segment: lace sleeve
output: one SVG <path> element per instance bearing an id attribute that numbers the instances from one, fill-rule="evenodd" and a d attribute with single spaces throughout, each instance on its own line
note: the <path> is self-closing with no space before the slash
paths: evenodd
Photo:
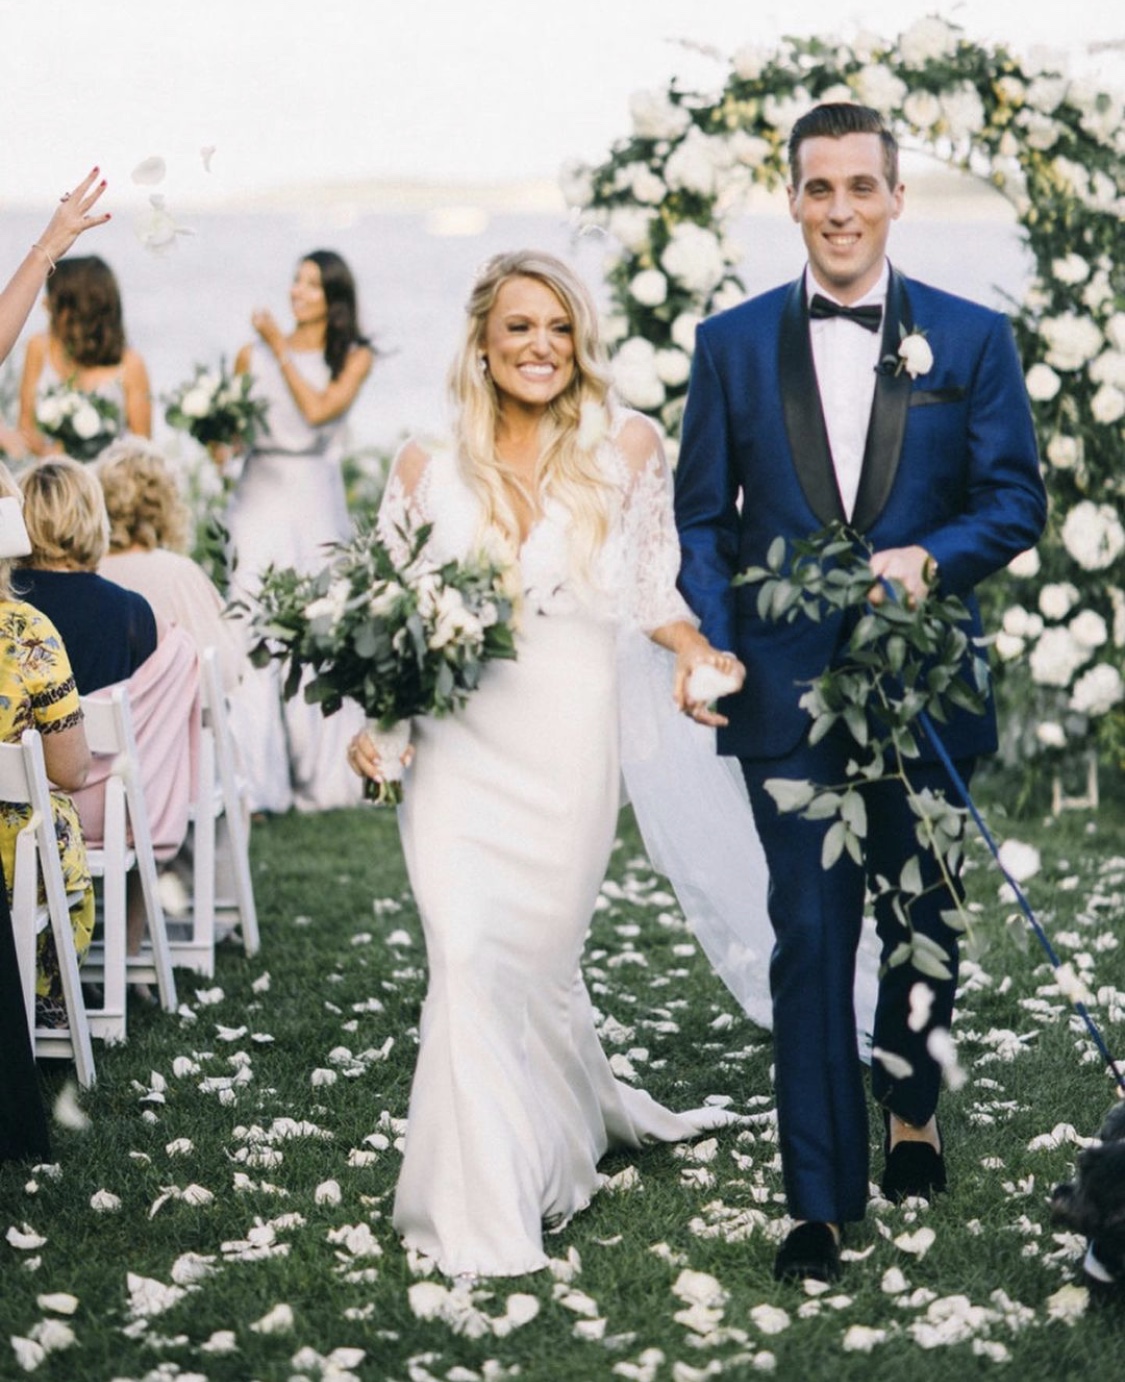
<path id="1" fill-rule="evenodd" d="M 377 535 L 386 545 L 396 563 L 402 564 L 408 559 L 410 550 L 408 535 L 430 520 L 428 500 L 430 465 L 430 458 L 417 443 L 409 442 L 396 456 L 386 482 L 377 517 Z"/>
<path id="2" fill-rule="evenodd" d="M 676 587 L 680 564 L 680 550 L 673 512 L 671 475 L 657 431 L 644 417 L 634 414 L 623 424 L 617 439 L 617 450 L 627 470 L 622 520 L 625 568 L 622 607 L 625 622 L 647 633 L 675 621 L 698 622 Z"/>

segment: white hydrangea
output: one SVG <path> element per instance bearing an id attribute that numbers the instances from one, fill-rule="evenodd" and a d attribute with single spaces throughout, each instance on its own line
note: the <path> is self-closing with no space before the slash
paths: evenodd
<path id="1" fill-rule="evenodd" d="M 1125 682 L 1117 668 L 1107 663 L 1100 663 L 1087 671 L 1075 684 L 1069 703 L 1070 708 L 1078 713 L 1093 717 L 1103 716 L 1125 697 Z"/>
<path id="2" fill-rule="evenodd" d="M 668 187 L 674 190 L 682 190 L 705 197 L 713 197 L 718 189 L 721 173 L 730 164 L 730 153 L 724 140 L 712 138 L 693 126 L 666 160 L 664 172 Z"/>
<path id="3" fill-rule="evenodd" d="M 1031 578 L 1037 575 L 1041 567 L 1041 562 L 1037 549 L 1031 548 L 1019 554 L 1008 563 L 1007 570 L 1012 576 L 1023 579 Z"/>
<path id="4" fill-rule="evenodd" d="M 1026 644 L 1024 638 L 1002 630 L 995 635 L 994 646 L 995 652 L 1001 661 L 1011 661 L 1021 656 L 1025 649 Z"/>
<path id="5" fill-rule="evenodd" d="M 1103 425 L 1111 425 L 1119 421 L 1125 414 L 1125 392 L 1120 388 L 1112 384 L 1103 384 L 1097 391 L 1091 400 L 1090 405 L 1091 414 L 1095 421 Z"/>
<path id="6" fill-rule="evenodd" d="M 1091 313 L 1098 314 L 1106 305 L 1114 300 L 1115 295 L 1113 287 L 1108 274 L 1105 270 L 1099 270 L 1088 283 L 1082 292 L 1081 299 L 1083 304 Z"/>
<path id="7" fill-rule="evenodd" d="M 1043 402 L 1050 401 L 1058 392 L 1061 386 L 1059 375 L 1048 365 L 1038 361 L 1028 370 L 1025 381 L 1029 397 L 1034 401 Z"/>
<path id="8" fill-rule="evenodd" d="M 1049 583 L 1043 586 L 1039 595 L 1039 609 L 1044 617 L 1056 621 L 1065 618 L 1079 598 L 1079 591 L 1071 582 Z"/>
<path id="9" fill-rule="evenodd" d="M 1026 108 L 1016 117 L 1023 128 L 1024 142 L 1031 148 L 1040 152 L 1044 152 L 1052 148 L 1059 140 L 1060 128 L 1057 122 L 1049 116 L 1039 114 L 1032 110 Z"/>
<path id="10" fill-rule="evenodd" d="M 1104 618 L 1094 610 L 1087 609 L 1080 612 L 1068 625 L 1069 631 L 1078 643 L 1092 649 L 1100 647 L 1108 640 L 1108 630 Z"/>
<path id="11" fill-rule="evenodd" d="M 684 222 L 674 226 L 669 243 L 661 257 L 661 265 L 668 274 L 690 292 L 701 295 L 711 292 L 722 280 L 727 269 L 719 240 L 712 231 L 690 222 Z"/>
<path id="12" fill-rule="evenodd" d="M 1038 724 L 1035 731 L 1036 737 L 1040 744 L 1047 748 L 1062 749 L 1066 744 L 1066 737 L 1064 729 L 1059 723 L 1052 721 L 1043 721 Z"/>
<path id="13" fill-rule="evenodd" d="M 762 73 L 769 61 L 769 54 L 765 49 L 753 44 L 745 44 L 733 54 L 732 63 L 734 72 L 740 79 L 748 81 L 756 80 Z"/>
<path id="14" fill-rule="evenodd" d="M 1064 256 L 1053 260 L 1051 266 L 1052 274 L 1057 281 L 1067 286 L 1073 286 L 1086 281 L 1090 274 L 1090 265 L 1082 256 L 1074 252 L 1070 252 Z"/>
<path id="15" fill-rule="evenodd" d="M 1072 470 L 1082 461 L 1082 442 L 1080 438 L 1061 433 L 1055 433 L 1049 441 L 1046 449 L 1047 459 L 1054 468 L 1060 470 Z"/>
<path id="16" fill-rule="evenodd" d="M 629 106 L 635 135 L 640 139 L 663 140 L 672 140 L 680 138 L 691 124 L 690 112 L 681 105 L 673 103 L 662 90 L 643 90 L 634 93 L 630 99 Z"/>
<path id="17" fill-rule="evenodd" d="M 749 168 L 758 168 L 764 165 L 773 153 L 773 147 L 768 140 L 740 129 L 733 132 L 728 139 L 728 148 L 731 158 L 740 165 Z"/>
<path id="18" fill-rule="evenodd" d="M 951 137 L 955 142 L 965 140 L 983 127 L 985 115 L 983 103 L 977 90 L 970 82 L 966 81 L 950 91 L 942 94 L 941 99 L 944 115 Z"/>
<path id="19" fill-rule="evenodd" d="M 1068 82 L 1066 78 L 1056 75 L 1042 74 L 1034 78 L 1027 90 L 1026 99 L 1028 104 L 1044 114 L 1049 114 L 1055 111 L 1066 95 Z"/>
<path id="20" fill-rule="evenodd" d="M 635 254 L 646 248 L 649 242 L 654 216 L 653 212 L 645 208 L 634 206 L 620 206 L 612 209 L 609 216 L 608 231 L 628 251 Z"/>
<path id="21" fill-rule="evenodd" d="M 1058 370 L 1071 371 L 1079 369 L 1094 357 L 1101 348 L 1104 340 L 1101 330 L 1089 316 L 1068 312 L 1055 317 L 1045 318 L 1040 327 L 1041 334 L 1048 348 L 1046 356 L 1047 363 Z"/>
<path id="22" fill-rule="evenodd" d="M 1091 651 L 1076 642 L 1066 627 L 1054 626 L 1044 630 L 1030 654 L 1029 664 L 1032 677 L 1037 684 L 1058 687 L 1068 687 L 1075 673 L 1090 657 Z"/>
<path id="23" fill-rule="evenodd" d="M 615 386 L 627 404 L 642 410 L 650 410 L 658 407 L 666 400 L 665 388 L 657 373 L 655 348 L 650 341 L 640 337 L 632 337 L 621 345 L 612 361 L 612 370 Z"/>
<path id="24" fill-rule="evenodd" d="M 886 114 L 900 106 L 908 93 L 907 84 L 883 63 L 870 63 L 861 68 L 851 79 L 851 83 L 859 100 L 865 105 Z"/>
<path id="25" fill-rule="evenodd" d="M 696 330 L 703 318 L 695 313 L 686 312 L 678 315 L 672 324 L 670 333 L 673 343 L 682 351 L 690 355 L 694 352 Z"/>
<path id="26" fill-rule="evenodd" d="M 661 177 L 652 170 L 645 162 L 635 162 L 618 169 L 614 179 L 614 185 L 617 190 L 623 191 L 628 190 L 634 199 L 646 205 L 657 205 L 664 200 L 667 190 L 666 185 Z"/>
<path id="27" fill-rule="evenodd" d="M 1119 351 L 1125 351 L 1125 312 L 1116 312 L 1108 320 L 1105 325 L 1105 336 L 1112 346 Z"/>
<path id="28" fill-rule="evenodd" d="M 1012 106 L 1017 106 L 1025 102 L 1027 90 L 1026 84 L 1020 79 L 1010 75 L 1001 76 L 994 84 L 995 90 L 1000 100 Z"/>
<path id="29" fill-rule="evenodd" d="M 904 63 L 921 68 L 929 61 L 934 61 L 950 56 L 956 49 L 958 38 L 956 30 L 944 20 L 931 14 L 918 20 L 900 36 L 898 43 L 899 52 Z"/>
<path id="30" fill-rule="evenodd" d="M 659 349 L 656 354 L 655 365 L 658 376 L 667 387 L 678 387 L 687 382 L 690 372 L 690 357 L 680 349 Z"/>
<path id="31" fill-rule="evenodd" d="M 942 116 L 942 108 L 940 100 L 934 93 L 924 90 L 916 90 L 909 93 L 903 103 L 903 112 L 907 119 L 917 130 L 931 130 Z"/>
<path id="32" fill-rule="evenodd" d="M 1079 566 L 1088 571 L 1105 569 L 1113 564 L 1125 549 L 1125 530 L 1115 509 L 1109 504 L 1097 504 L 1089 500 L 1082 500 L 1072 508 L 1064 521 L 1061 535 L 1066 550 Z"/>
<path id="33" fill-rule="evenodd" d="M 1042 616 L 1027 610 L 1022 604 L 1008 607 L 1002 618 L 1002 630 L 1009 635 L 1020 638 L 1037 637 L 1042 632 L 1043 624 Z"/>
<path id="34" fill-rule="evenodd" d="M 643 306 L 652 307 L 661 305 L 667 299 L 668 285 L 665 275 L 656 269 L 646 269 L 636 274 L 630 281 L 629 290 L 632 297 Z"/>
<path id="35" fill-rule="evenodd" d="M 764 98 L 762 110 L 765 122 L 774 127 L 782 141 L 787 140 L 794 124 L 809 108 L 813 103 L 809 94 L 805 88 L 799 87 L 787 96 L 778 96 L 771 93 Z"/>

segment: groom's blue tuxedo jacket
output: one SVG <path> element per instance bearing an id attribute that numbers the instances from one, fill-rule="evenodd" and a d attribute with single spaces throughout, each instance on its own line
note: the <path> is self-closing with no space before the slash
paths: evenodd
<path id="1" fill-rule="evenodd" d="M 801 617 L 791 624 L 764 622 L 756 613 L 757 587 L 731 588 L 731 577 L 751 565 L 762 565 L 773 539 L 807 537 L 843 514 L 814 372 L 803 278 L 707 320 L 698 330 L 676 476 L 676 514 L 682 549 L 680 587 L 714 647 L 735 651 L 748 668 L 745 688 L 722 706 L 731 723 L 719 733 L 719 752 L 754 759 L 776 758 L 793 749 L 810 724 L 798 703 L 805 686 L 830 664 L 845 632 L 841 615 L 818 624 Z M 902 329 L 923 331 L 934 357 L 927 374 L 879 372 L 852 526 L 878 550 L 921 543 L 939 563 L 941 589 L 962 596 L 971 611 L 972 633 L 982 632 L 972 587 L 1038 540 L 1047 509 L 1023 375 L 1008 320 L 1000 314 L 907 278 L 891 269 L 880 356 L 897 358 Z M 957 715 L 941 733 L 953 756 L 973 755 L 996 748 L 995 714 Z"/>

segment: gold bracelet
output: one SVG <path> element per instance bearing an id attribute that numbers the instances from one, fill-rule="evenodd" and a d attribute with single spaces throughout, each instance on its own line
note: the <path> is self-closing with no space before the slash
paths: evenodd
<path id="1" fill-rule="evenodd" d="M 45 247 L 38 242 L 33 242 L 31 247 L 40 251 L 48 262 L 48 266 L 47 277 L 51 276 L 55 271 L 57 267 L 56 261 L 52 257 Z"/>

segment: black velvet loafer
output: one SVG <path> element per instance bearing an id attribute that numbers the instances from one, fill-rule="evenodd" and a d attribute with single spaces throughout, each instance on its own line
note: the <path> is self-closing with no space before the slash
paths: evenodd
<path id="1" fill-rule="evenodd" d="M 900 1141 L 886 1155 L 885 1167 L 880 1189 L 884 1198 L 895 1204 L 912 1197 L 930 1200 L 938 1193 L 946 1189 L 947 1182 L 944 1155 L 925 1142 L 915 1141 Z"/>
<path id="2" fill-rule="evenodd" d="M 826 1223 L 806 1222 L 792 1229 L 781 1244 L 774 1262 L 774 1276 L 777 1281 L 793 1282 L 806 1279 L 828 1282 L 836 1280 L 840 1274 L 840 1254 L 837 1239 Z"/>

